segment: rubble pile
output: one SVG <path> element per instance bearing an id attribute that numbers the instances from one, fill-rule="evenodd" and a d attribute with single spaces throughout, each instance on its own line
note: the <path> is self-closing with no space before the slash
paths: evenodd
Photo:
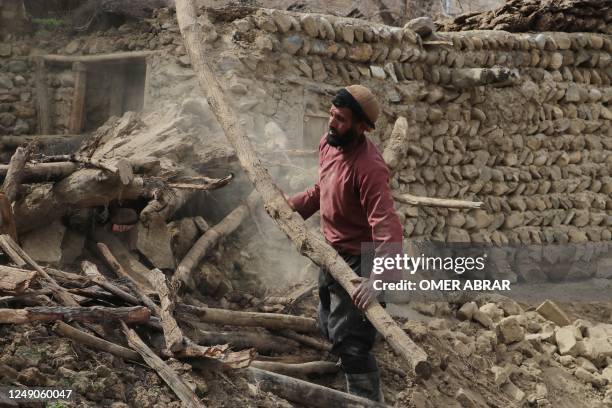
<path id="1" fill-rule="evenodd" d="M 195 397 L 209 406 L 356 406 L 361 402 L 331 391 L 346 389 L 329 344 L 317 335 L 315 268 L 307 268 L 263 214 L 198 86 L 172 11 L 162 7 L 153 18 L 82 36 L 37 37 L 0 45 L 0 141 L 6 163 L 0 172 L 15 200 L 0 198 L 0 210 L 12 208 L 14 225 L 2 231 L 0 279 L 0 382 L 16 385 L 71 385 L 78 396 L 74 406 L 178 406 Z M 326 123 L 330 96 L 342 86 L 357 81 L 373 89 L 384 107 L 373 137 L 393 173 L 391 184 L 398 197 L 398 210 L 408 242 L 483 244 L 493 247 L 498 258 L 486 273 L 524 282 L 595 279 L 601 292 L 610 289 L 612 229 L 610 70 L 612 44 L 605 27 L 586 18 L 582 27 L 571 17 L 553 30 L 590 28 L 591 33 L 550 32 L 511 34 L 510 17 L 489 22 L 496 31 L 441 32 L 429 19 L 415 19 L 402 28 L 328 15 L 253 8 L 210 11 L 211 21 L 200 17 L 222 86 L 262 160 L 287 193 L 311 184 L 317 173 L 313 153 Z M 461 300 L 388 306 L 407 334 L 426 351 L 435 370 L 428 381 L 411 374 L 382 339 L 374 350 L 381 367 L 385 398 L 389 405 L 422 407 L 557 406 L 612 407 L 612 319 L 610 302 L 596 303 L 520 302 L 501 297 L 460 296 Z M 40 129 L 35 55 L 91 56 L 151 50 L 145 59 L 143 111 L 106 116 L 101 126 L 59 147 L 56 136 L 67 132 L 75 87 L 73 66 L 48 65 L 44 82 L 49 89 L 51 138 L 23 149 Z M 483 203 L 479 208 L 447 208 L 410 205 L 404 195 Z M 302 398 L 312 384 L 285 387 L 287 379 L 270 371 L 326 386 L 316 398 Z M 521 12 L 534 13 L 529 27 L 537 31 L 549 18 L 526 2 Z M 99 71 L 92 70 L 91 83 L 108 86 Z M 165 380 L 168 375 L 184 379 L 169 387 Z"/>
<path id="2" fill-rule="evenodd" d="M 550 31 L 579 32 L 598 32 L 612 35 L 612 21 L 610 17 L 612 9 L 612 2 L 605 0 L 547 0 L 543 1 L 531 0 L 511 0 L 497 9 L 488 11 L 462 14 L 450 20 L 439 22 L 440 31 L 491 30 L 503 30 L 511 32 Z"/>

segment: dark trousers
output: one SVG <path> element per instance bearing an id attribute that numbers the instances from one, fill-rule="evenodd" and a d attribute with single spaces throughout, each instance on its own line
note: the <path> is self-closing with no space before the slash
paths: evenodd
<path id="1" fill-rule="evenodd" d="M 340 356 L 343 371 L 348 374 L 372 373 L 379 370 L 375 359 L 371 352 L 376 336 L 377 331 L 365 316 L 363 312 L 354 305 L 350 296 L 338 282 L 325 270 L 321 268 L 319 274 L 319 324 L 322 332 L 332 343 L 332 353 Z M 360 255 L 340 254 L 358 276 L 369 277 L 371 269 L 366 263 L 362 276 L 362 259 Z"/>

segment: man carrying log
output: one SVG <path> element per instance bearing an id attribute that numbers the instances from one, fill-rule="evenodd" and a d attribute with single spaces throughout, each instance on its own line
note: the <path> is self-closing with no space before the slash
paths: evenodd
<path id="1" fill-rule="evenodd" d="M 377 364 L 371 352 L 376 336 L 376 330 L 362 312 L 379 294 L 374 288 L 370 277 L 373 254 L 362 250 L 362 244 L 374 243 L 376 256 L 381 256 L 389 247 L 401 248 L 402 236 L 402 227 L 394 208 L 394 203 L 389 185 L 389 171 L 377 147 L 365 136 L 364 132 L 374 129 L 380 110 L 377 100 L 369 89 L 360 85 L 351 85 L 339 91 L 332 101 L 328 132 L 322 138 L 319 145 L 319 178 L 314 186 L 288 199 L 290 206 L 305 219 L 320 211 L 322 230 L 326 240 L 340 255 L 359 277 L 353 281 L 357 286 L 351 295 L 322 267 L 319 276 L 319 322 L 322 332 L 333 344 L 332 352 L 340 356 L 340 362 L 346 376 L 348 392 L 377 401 L 383 401 Z"/>

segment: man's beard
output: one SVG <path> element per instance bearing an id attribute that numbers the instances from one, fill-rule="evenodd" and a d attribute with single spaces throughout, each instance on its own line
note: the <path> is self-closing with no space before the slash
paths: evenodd
<path id="1" fill-rule="evenodd" d="M 358 136 L 355 127 L 352 127 L 342 135 L 338 133 L 338 131 L 334 128 L 330 128 L 326 135 L 326 139 L 328 144 L 333 147 L 342 147 L 347 145 L 353 141 L 357 139 Z"/>

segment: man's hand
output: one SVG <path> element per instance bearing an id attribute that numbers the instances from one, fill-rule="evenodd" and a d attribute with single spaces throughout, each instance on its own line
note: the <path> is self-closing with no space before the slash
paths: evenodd
<path id="1" fill-rule="evenodd" d="M 374 290 L 373 281 L 367 278 L 362 277 L 358 277 L 351 280 L 352 283 L 357 285 L 351 296 L 353 302 L 358 308 L 363 310 L 367 308 L 372 301 L 376 298 L 379 292 L 375 288 Z"/>

